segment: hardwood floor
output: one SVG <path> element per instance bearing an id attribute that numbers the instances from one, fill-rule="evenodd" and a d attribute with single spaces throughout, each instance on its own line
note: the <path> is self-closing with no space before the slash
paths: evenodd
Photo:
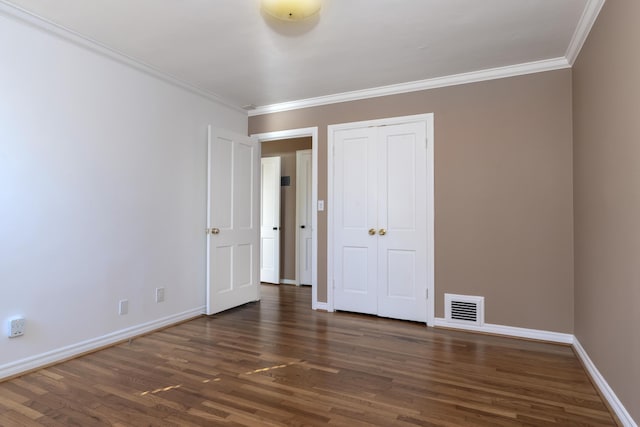
<path id="1" fill-rule="evenodd" d="M 263 300 L 211 317 L 203 317 L 0 384 L 0 426 L 90 426 L 99 425 L 132 426 L 300 425 L 387 426 L 612 426 L 614 421 L 570 347 L 428 328 L 420 324 L 345 313 L 313 312 L 310 308 L 310 288 L 263 285 Z"/>

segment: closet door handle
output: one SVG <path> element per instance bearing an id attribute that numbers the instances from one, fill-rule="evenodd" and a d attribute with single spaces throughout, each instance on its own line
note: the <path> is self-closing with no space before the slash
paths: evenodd
<path id="1" fill-rule="evenodd" d="M 382 236 L 386 235 L 387 231 L 383 228 L 384 229 L 380 229 L 378 233 L 380 233 L 378 234 Z"/>
<path id="2" fill-rule="evenodd" d="M 372 236 L 376 234 L 376 230 L 374 228 L 370 228 L 372 229 L 369 229 L 368 234 Z"/>

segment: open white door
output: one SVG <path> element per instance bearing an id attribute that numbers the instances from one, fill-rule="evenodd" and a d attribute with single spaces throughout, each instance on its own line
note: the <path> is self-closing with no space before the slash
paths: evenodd
<path id="1" fill-rule="evenodd" d="M 209 127 L 208 155 L 207 251 L 207 296 L 206 313 L 210 315 L 259 299 L 259 180 L 258 167 L 260 156 L 260 144 L 252 138 Z"/>
<path id="2" fill-rule="evenodd" d="M 311 285 L 312 281 L 312 197 L 311 193 L 312 183 L 312 150 L 298 150 L 296 154 L 296 221 L 297 231 L 296 235 L 297 277 L 299 285 Z"/>
<path id="3" fill-rule="evenodd" d="M 268 283 L 279 284 L 280 280 L 280 190 L 281 168 L 281 158 L 277 156 L 275 157 L 261 158 L 261 208 L 260 253 L 260 281 Z"/>

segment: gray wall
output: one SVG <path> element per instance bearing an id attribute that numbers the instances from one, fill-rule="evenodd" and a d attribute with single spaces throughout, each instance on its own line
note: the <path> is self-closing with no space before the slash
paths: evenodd
<path id="1" fill-rule="evenodd" d="M 640 164 L 640 52 L 637 47 L 640 36 L 640 2 L 633 0 L 611 0 L 606 3 L 574 67 L 573 77 L 574 129 L 575 234 L 575 335 L 634 419 L 640 422 L 640 308 Z"/>
<path id="2" fill-rule="evenodd" d="M 573 240 L 571 86 L 571 70 L 560 70 L 504 79 L 264 115 L 249 118 L 249 134 L 315 126 L 319 126 L 319 200 L 327 198 L 327 125 L 348 122 L 434 112 L 435 118 L 435 263 L 436 316 L 444 317 L 443 294 L 447 292 L 486 296 L 486 322 L 568 333 L 573 333 Z M 325 212 L 318 212 L 318 292 L 320 301 L 326 301 L 326 251 L 327 233 Z"/>

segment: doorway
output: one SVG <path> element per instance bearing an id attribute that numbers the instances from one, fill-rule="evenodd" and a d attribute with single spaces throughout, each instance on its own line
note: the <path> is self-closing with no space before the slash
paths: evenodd
<path id="1" fill-rule="evenodd" d="M 304 162 L 298 166 L 298 159 L 302 153 L 309 153 L 309 161 L 311 156 L 311 137 L 302 137 L 265 142 L 261 144 L 262 182 L 261 208 L 262 212 L 261 249 L 261 281 L 267 283 L 297 285 L 304 284 L 311 285 L 310 276 L 303 279 L 299 266 L 300 252 L 304 251 L 298 239 L 301 231 L 311 230 L 311 220 L 307 223 L 299 222 L 299 208 L 310 210 L 311 192 L 301 192 L 299 186 L 301 177 L 298 173 L 299 166 L 303 166 L 300 172 L 306 176 L 311 170 L 305 171 Z M 308 186 L 303 182 L 303 186 L 310 189 L 311 181 Z M 297 200 L 308 195 L 307 200 Z"/>
<path id="2" fill-rule="evenodd" d="M 284 157 L 277 147 L 273 149 L 269 144 L 278 141 L 282 144 L 295 144 L 295 140 L 306 139 L 310 145 L 294 145 L 288 151 L 291 157 L 293 167 L 296 171 L 296 151 L 311 149 L 310 178 L 311 201 L 308 207 L 310 220 L 310 224 L 300 219 L 296 220 L 296 205 L 289 209 L 289 224 L 288 228 L 282 221 L 282 228 L 281 239 L 290 238 L 292 247 L 299 246 L 300 236 L 300 230 L 304 230 L 306 235 L 310 234 L 310 239 L 306 244 L 310 254 L 307 258 L 310 262 L 310 284 L 312 288 L 312 309 L 327 309 L 326 303 L 319 303 L 317 295 L 317 197 L 318 133 L 317 127 L 271 132 L 251 135 L 258 139 L 262 144 L 263 157 L 270 155 Z M 301 284 L 301 274 L 299 264 L 296 260 L 296 249 L 287 252 L 294 256 L 285 256 L 282 261 L 283 271 L 281 283 L 294 284 Z M 293 193 L 290 200 L 295 202 L 296 198 L 295 192 L 296 183 L 291 174 L 286 171 L 283 160 L 281 195 L 285 192 Z M 281 200 L 281 207 L 285 204 L 287 200 Z M 287 212 L 288 208 L 284 207 L 283 212 Z M 283 265 L 287 261 L 289 265 Z M 295 273 L 291 274 L 292 268 Z M 303 279 L 302 284 L 307 280 Z M 284 230 L 285 226 L 289 230 Z"/>

